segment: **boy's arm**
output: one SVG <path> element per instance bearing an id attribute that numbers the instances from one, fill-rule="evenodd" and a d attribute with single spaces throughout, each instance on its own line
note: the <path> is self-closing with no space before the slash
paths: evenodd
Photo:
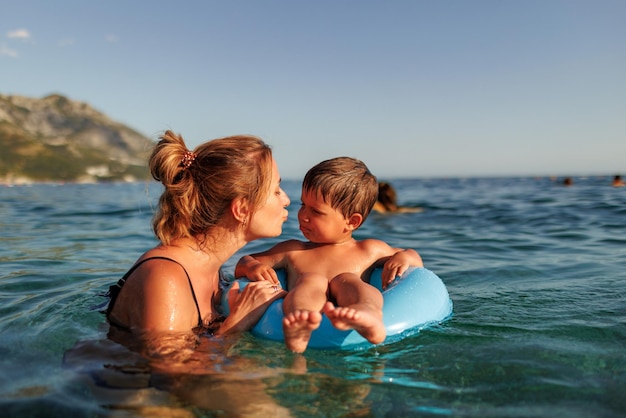
<path id="1" fill-rule="evenodd" d="M 395 279 L 395 277 L 400 276 L 407 271 L 409 267 L 423 267 L 423 262 L 420 255 L 414 249 L 393 249 L 397 251 L 385 262 L 383 269 L 383 288 L 386 288 L 389 282 Z"/>
<path id="2" fill-rule="evenodd" d="M 383 251 L 384 255 L 377 260 L 374 265 L 376 267 L 383 267 L 382 278 L 383 290 L 387 287 L 390 282 L 407 271 L 409 267 L 423 267 L 423 262 L 421 257 L 416 250 L 410 249 L 393 248 L 383 242 L 379 241 L 379 249 Z"/>
<path id="3" fill-rule="evenodd" d="M 279 281 L 275 269 L 285 268 L 288 253 L 296 248 L 301 243 L 296 240 L 290 240 L 278 244 L 268 250 L 254 254 L 243 256 L 238 262 L 235 269 L 235 277 L 245 277 L 253 281 L 267 280 L 278 285 Z"/>
<path id="4" fill-rule="evenodd" d="M 235 269 L 235 277 L 245 277 L 252 281 L 259 281 L 266 280 L 276 284 L 279 282 L 275 270 L 269 265 L 261 262 L 252 255 L 245 255 L 238 262 Z"/>

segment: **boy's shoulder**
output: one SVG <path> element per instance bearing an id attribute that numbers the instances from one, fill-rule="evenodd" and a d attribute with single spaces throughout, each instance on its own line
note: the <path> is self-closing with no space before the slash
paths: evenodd
<path id="1" fill-rule="evenodd" d="M 390 248 L 389 244 L 384 241 L 377 239 L 372 238 L 369 238 L 361 240 L 358 241 L 359 245 L 365 248 Z"/>
<path id="2" fill-rule="evenodd" d="M 367 253 L 373 256 L 380 256 L 389 255 L 394 250 L 389 244 L 384 241 L 378 239 L 368 238 L 369 239 L 360 240 L 358 243 L 358 247 L 362 251 Z"/>
<path id="3" fill-rule="evenodd" d="M 276 244 L 274 248 L 278 249 L 287 250 L 293 250 L 302 249 L 306 248 L 307 242 L 305 242 L 295 239 L 290 239 Z"/>

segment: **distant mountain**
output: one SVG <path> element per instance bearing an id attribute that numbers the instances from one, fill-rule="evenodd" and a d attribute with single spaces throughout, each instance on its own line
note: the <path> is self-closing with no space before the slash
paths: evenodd
<path id="1" fill-rule="evenodd" d="M 153 141 L 125 125 L 114 121 L 85 103 L 74 101 L 56 93 L 40 99 L 0 94 L 0 183 L 22 183 L 44 181 L 94 182 L 101 181 L 131 181 L 148 178 L 147 159 L 154 145 Z"/>

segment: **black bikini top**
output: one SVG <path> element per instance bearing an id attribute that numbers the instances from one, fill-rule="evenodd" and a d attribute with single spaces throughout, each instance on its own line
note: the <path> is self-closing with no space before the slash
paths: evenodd
<path id="1" fill-rule="evenodd" d="M 114 285 L 110 286 L 107 295 L 111 298 L 106 311 L 106 316 L 109 322 L 120 328 L 128 330 L 127 326 L 120 324 L 116 321 L 111 319 L 110 314 L 118 297 L 119 293 L 129 277 L 140 265 L 150 260 L 159 259 L 171 261 L 181 266 L 187 277 L 190 287 L 191 293 L 197 309 L 198 315 L 198 323 L 197 327 L 203 327 L 203 323 L 201 313 L 193 287 L 191 280 L 184 266 L 175 260 L 167 257 L 157 256 L 144 259 L 132 266 L 128 272 Z"/>

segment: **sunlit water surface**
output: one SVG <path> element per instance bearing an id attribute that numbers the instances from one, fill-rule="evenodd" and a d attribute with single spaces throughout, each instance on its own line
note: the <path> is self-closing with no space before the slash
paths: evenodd
<path id="1" fill-rule="evenodd" d="M 356 237 L 380 237 L 395 246 L 418 249 L 427 267 L 443 278 L 455 306 L 452 318 L 399 342 L 356 351 L 307 351 L 303 357 L 290 354 L 282 345 L 247 336 L 227 342 L 204 338 L 193 351 L 198 373 L 164 374 L 150 368 L 138 355 L 107 339 L 107 323 L 95 307 L 103 302 L 102 293 L 126 271 L 140 253 L 155 244 L 149 223 L 160 189 L 156 184 L 40 185 L 0 188 L 0 406 L 1 416 L 323 416 L 612 417 L 626 415 L 626 188 L 611 188 L 609 177 L 575 178 L 571 188 L 546 179 L 516 178 L 494 179 L 418 179 L 393 181 L 403 204 L 422 207 L 423 212 L 388 216 L 373 213 Z M 295 217 L 299 200 L 299 182 L 286 182 L 285 188 L 293 201 L 282 238 L 301 238 Z M 254 241 L 242 253 L 262 250 L 278 240 Z M 231 273 L 237 256 L 225 268 Z"/>

